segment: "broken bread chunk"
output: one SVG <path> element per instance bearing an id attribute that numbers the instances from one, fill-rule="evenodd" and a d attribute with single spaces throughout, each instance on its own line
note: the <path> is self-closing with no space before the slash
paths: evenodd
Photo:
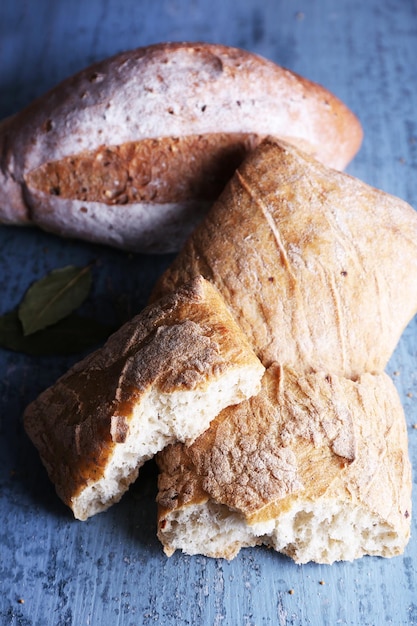
<path id="1" fill-rule="evenodd" d="M 159 506 L 158 535 L 168 556 L 178 549 L 188 554 L 201 554 L 212 557 L 231 559 L 244 547 L 264 544 L 292 558 L 298 563 L 315 562 L 328 564 L 340 560 L 351 560 L 366 555 L 391 557 L 402 553 L 409 539 L 411 507 L 411 474 L 404 414 L 396 389 L 387 375 L 364 374 L 356 381 L 319 372 L 303 373 L 273 364 L 264 375 L 261 393 L 237 406 L 227 408 L 211 423 L 210 428 L 189 447 L 179 444 L 169 446 L 157 456 L 160 469 L 158 502 Z"/>
<path id="2" fill-rule="evenodd" d="M 199 273 L 217 286 L 265 367 L 274 362 L 290 365 L 298 370 L 321 370 L 354 379 L 364 372 L 379 373 L 383 371 L 405 327 L 417 311 L 417 213 L 407 203 L 346 174 L 329 168 L 284 142 L 269 137 L 251 153 L 237 171 L 223 193 L 155 287 L 154 297 L 159 297 Z"/>
<path id="3" fill-rule="evenodd" d="M 224 407 L 241 401 L 258 392 L 264 369 L 215 288 L 202 277 L 198 277 L 146 309 L 109 338 L 104 346 L 77 364 L 28 406 L 24 416 L 25 429 L 36 447 L 60 497 L 72 510 L 76 518 L 83 520 L 107 508 L 121 497 L 135 479 L 142 464 L 169 443 L 179 441 L 190 443 L 207 428 L 210 422 Z"/>

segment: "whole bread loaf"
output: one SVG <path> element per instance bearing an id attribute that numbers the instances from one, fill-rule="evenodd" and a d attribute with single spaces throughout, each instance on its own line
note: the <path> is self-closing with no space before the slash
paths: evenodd
<path id="1" fill-rule="evenodd" d="M 207 428 L 211 420 L 225 407 L 258 392 L 264 370 L 215 288 L 201 277 L 197 278 L 146 309 L 109 338 L 104 346 L 77 364 L 27 407 L 24 417 L 25 428 L 36 447 L 60 497 L 72 510 L 75 517 L 82 520 L 107 508 L 119 499 L 136 478 L 143 463 L 169 443 L 180 441 L 190 443 Z"/>
<path id="2" fill-rule="evenodd" d="M 208 214 L 194 232 L 155 288 L 153 297 L 159 297 L 199 273 L 216 285 L 265 367 L 274 362 L 292 366 L 299 371 L 320 370 L 354 379 L 365 372 L 378 373 L 383 371 L 405 327 L 417 310 L 417 213 L 406 202 L 371 187 L 347 174 L 328 168 L 294 147 L 269 137 L 247 157 Z"/>
<path id="3" fill-rule="evenodd" d="M 163 252 L 176 250 L 218 195 L 245 155 L 267 135 L 274 135 L 300 147 L 331 167 L 343 169 L 358 150 L 362 139 L 362 129 L 355 115 L 336 97 L 320 86 L 247 51 L 220 45 L 197 43 L 165 43 L 126 52 L 96 64 L 67 79 L 23 110 L 0 123 L 0 222 L 33 224 L 62 235 L 100 242 L 135 251 Z"/>
<path id="4" fill-rule="evenodd" d="M 260 394 L 238 405 L 225 409 L 192 445 L 173 444 L 157 455 L 160 468 L 159 489 L 158 535 L 168 556 L 178 548 L 186 553 L 231 559 L 244 547 L 264 544 L 291 557 L 298 563 L 308 562 L 329 563 L 339 560 L 351 560 L 366 555 L 391 557 L 402 553 L 409 539 L 411 512 L 411 468 L 408 455 L 405 419 L 396 389 L 388 375 L 363 374 L 356 382 L 321 372 L 303 373 L 273 364 L 266 372 Z"/>

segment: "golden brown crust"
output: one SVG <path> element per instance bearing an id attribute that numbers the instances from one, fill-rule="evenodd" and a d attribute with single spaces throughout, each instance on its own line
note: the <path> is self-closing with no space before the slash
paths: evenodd
<path id="1" fill-rule="evenodd" d="M 28 186 L 38 190 L 42 193 L 85 202 L 102 202 L 108 205 L 125 205 L 140 201 L 152 203 L 185 202 L 193 200 L 214 202 L 243 159 L 260 141 L 259 136 L 248 134 L 208 133 L 204 135 L 193 135 L 145 139 L 116 146 L 101 146 L 97 149 L 66 157 L 59 161 L 50 161 L 29 172 L 25 179 Z M 163 176 L 156 173 L 164 172 Z"/>
<path id="2" fill-rule="evenodd" d="M 404 416 L 397 392 L 391 380 L 384 374 L 376 376 L 365 374 L 356 382 L 319 372 L 306 374 L 274 365 L 268 369 L 259 395 L 234 407 L 227 408 L 213 421 L 209 429 L 188 447 L 178 444 L 167 448 L 157 456 L 161 474 L 159 481 L 159 523 L 162 531 L 167 517 L 184 507 L 209 501 L 224 505 L 242 514 L 249 525 L 276 519 L 291 508 L 297 499 L 316 502 L 321 499 L 341 504 L 356 503 L 360 510 L 369 511 L 405 537 L 409 534 L 411 503 L 411 476 Z"/>
<path id="3" fill-rule="evenodd" d="M 289 145 L 271 138 L 263 142 L 246 160 L 157 286 L 154 295 L 166 292 L 198 272 L 216 284 L 267 369 L 260 395 L 222 412 L 189 448 L 177 443 L 159 454 L 158 534 L 168 555 L 176 548 L 232 559 L 243 545 L 269 544 L 302 562 L 310 559 L 326 562 L 342 558 L 354 558 L 365 553 L 392 556 L 401 552 L 410 536 L 411 476 L 404 415 L 395 386 L 382 372 L 405 325 L 417 308 L 417 216 L 409 205 L 348 176 L 328 169 Z M 312 536 L 307 550 L 301 538 L 320 528 L 321 518 L 330 526 L 317 543 Z M 336 551 L 331 549 L 333 530 L 338 537 L 337 524 L 350 525 Z M 356 518 L 363 533 L 352 548 L 348 544 L 356 530 Z M 292 520 L 303 511 L 299 536 Z M 197 540 L 207 532 L 211 542 Z M 317 514 L 317 520 L 309 526 L 308 518 Z"/>
<path id="4" fill-rule="evenodd" d="M 153 297 L 159 297 L 196 274 L 202 274 L 216 285 L 265 366 L 275 361 L 306 371 L 311 368 L 355 378 L 364 372 L 382 372 L 404 328 L 417 309 L 417 214 L 408 204 L 345 174 L 330 169 L 285 143 L 269 138 L 249 155 L 202 223 L 194 232 L 176 259 L 157 284 Z"/>
<path id="5" fill-rule="evenodd" d="M 167 394 L 175 390 L 204 389 L 214 377 L 218 378 L 231 367 L 257 362 L 256 358 L 215 288 L 199 276 L 173 294 L 150 306 L 110 337 L 105 345 L 76 365 L 28 407 L 25 413 L 25 429 L 39 450 L 43 462 L 62 499 L 69 505 L 85 486 L 102 476 L 115 446 L 125 440 L 134 407 L 151 388 Z"/>
<path id="6" fill-rule="evenodd" d="M 207 176 L 216 180 L 210 200 L 233 170 L 242 148 L 242 136 L 264 137 L 269 134 L 279 136 L 313 154 L 320 160 L 336 168 L 344 168 L 358 150 L 362 139 L 362 129 L 356 117 L 339 99 L 322 87 L 247 51 L 220 45 L 195 43 L 166 43 L 126 52 L 92 66 L 65 81 L 0 126 L 0 219 L 7 222 L 32 223 L 61 234 L 110 243 L 121 248 L 157 251 L 177 249 L 199 216 L 195 214 L 202 196 L 201 180 Z M 102 187 L 124 204 L 116 209 L 98 194 L 84 194 L 85 176 L 79 172 L 79 161 L 93 170 L 91 175 L 103 177 Z M 143 158 L 135 171 L 136 180 L 126 193 L 120 190 L 132 146 L 137 146 L 140 155 L 150 148 L 151 171 L 144 167 Z M 185 141 L 184 153 L 194 178 L 180 194 L 177 180 L 185 168 L 182 159 L 166 157 L 179 141 Z M 91 157 L 109 149 L 121 159 L 112 159 L 111 183 L 109 188 L 108 174 Z M 220 152 L 233 153 L 233 161 L 224 169 L 217 162 L 219 147 L 213 134 L 222 134 L 224 142 Z M 68 199 L 55 193 L 63 178 L 72 178 Z M 129 193 L 144 182 L 137 197 Z M 164 190 L 158 202 L 154 193 L 156 188 Z M 60 183 L 56 184 L 57 162 L 61 171 Z M 183 229 L 174 228 L 176 221 L 181 223 Z M 74 172 L 72 160 L 77 164 Z"/>

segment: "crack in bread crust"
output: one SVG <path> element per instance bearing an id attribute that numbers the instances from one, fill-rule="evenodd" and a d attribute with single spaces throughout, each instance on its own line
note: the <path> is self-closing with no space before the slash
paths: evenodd
<path id="1" fill-rule="evenodd" d="M 95 150 L 86 151 L 43 164 L 26 174 L 26 183 L 28 187 L 50 195 L 88 202 L 100 202 L 110 205 L 123 205 L 138 202 L 161 203 L 186 201 L 192 199 L 214 200 L 219 194 L 245 156 L 258 144 L 261 138 L 255 134 L 243 133 L 209 133 L 202 135 L 189 135 L 178 137 L 164 137 L 143 139 L 112 146 L 101 146 Z"/>

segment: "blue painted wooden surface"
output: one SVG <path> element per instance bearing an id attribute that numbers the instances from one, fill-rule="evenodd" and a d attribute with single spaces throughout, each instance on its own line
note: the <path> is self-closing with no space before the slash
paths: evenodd
<path id="1" fill-rule="evenodd" d="M 75 358 L 32 358 L 0 350 L 0 624 L 18 626 L 62 626 L 213 625 L 220 626 L 417 624 L 417 504 L 414 490 L 413 535 L 404 555 L 391 560 L 367 558 L 348 564 L 295 566 L 290 560 L 264 549 L 244 550 L 232 563 L 177 554 L 167 560 L 155 536 L 155 467 L 150 463 L 120 505 L 84 523 L 74 521 L 57 497 L 22 427 L 22 412 L 26 404 L 69 367 Z M 127 48 L 165 40 L 205 40 L 246 47 L 323 84 L 343 99 L 359 116 L 366 132 L 363 147 L 348 171 L 369 183 L 400 196 L 417 208 L 417 3 L 413 0 L 174 0 L 72 0 L 37 0 L 33 2 L 3 0 L 0 6 L 0 118 L 13 113 L 60 80 L 93 61 Z M 37 231 L 0 227 L 0 314 L 15 306 L 30 283 L 55 267 L 96 260 L 93 292 L 86 310 L 100 318 L 120 323 L 142 308 L 154 281 L 168 263 L 169 257 L 132 256 L 102 247 L 57 238 Z M 388 368 L 401 393 L 406 412 L 414 477 L 417 465 L 417 379 L 417 318 L 407 328 Z"/>

